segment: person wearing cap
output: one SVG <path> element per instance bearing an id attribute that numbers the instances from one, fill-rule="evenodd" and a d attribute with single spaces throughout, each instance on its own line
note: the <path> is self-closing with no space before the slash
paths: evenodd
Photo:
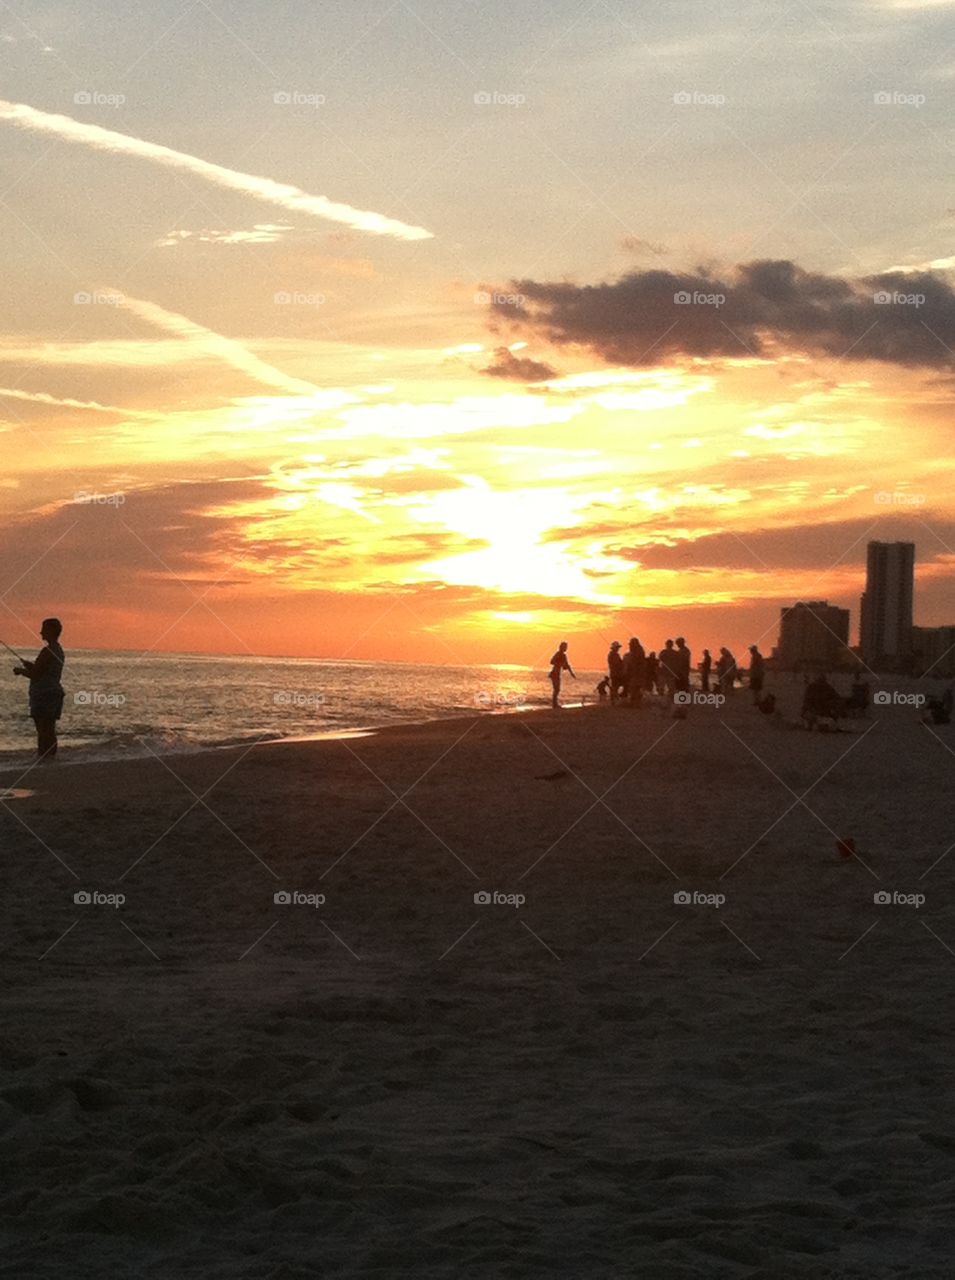
<path id="1" fill-rule="evenodd" d="M 623 660 L 620 653 L 621 646 L 619 641 L 613 641 L 607 656 L 611 701 L 616 702 L 624 687 L 625 681 Z"/>

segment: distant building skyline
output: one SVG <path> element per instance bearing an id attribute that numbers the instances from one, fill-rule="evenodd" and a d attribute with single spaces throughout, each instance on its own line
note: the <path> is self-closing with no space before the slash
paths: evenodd
<path id="1" fill-rule="evenodd" d="M 801 602 L 781 609 L 779 642 L 774 658 L 782 669 L 832 668 L 844 665 L 851 657 L 849 646 L 850 611 L 822 600 Z"/>
<path id="2" fill-rule="evenodd" d="M 912 653 L 916 674 L 950 678 L 955 676 L 955 624 L 937 627 L 925 627 L 913 626 L 912 631 Z"/>
<path id="3" fill-rule="evenodd" d="M 869 541 L 867 551 L 866 587 L 860 602 L 860 647 L 863 659 L 869 666 L 894 665 L 903 662 L 911 654 L 913 621 L 915 544 L 911 542 L 893 542 Z"/>

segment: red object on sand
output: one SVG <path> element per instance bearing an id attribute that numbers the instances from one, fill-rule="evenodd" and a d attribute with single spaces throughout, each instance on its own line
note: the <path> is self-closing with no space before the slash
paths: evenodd
<path id="1" fill-rule="evenodd" d="M 856 849 L 854 837 L 846 837 L 837 840 L 837 850 L 844 859 L 855 857 Z"/>

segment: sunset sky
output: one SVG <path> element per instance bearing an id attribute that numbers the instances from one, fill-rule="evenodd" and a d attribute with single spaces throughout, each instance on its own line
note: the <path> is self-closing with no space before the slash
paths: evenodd
<path id="1" fill-rule="evenodd" d="M 955 624 L 955 494 L 950 480 L 955 378 L 955 0 L 636 4 L 622 0 L 425 0 L 56 2 L 0 10 L 0 212 L 4 249 L 0 346 L 0 632 L 12 644 L 28 645 L 42 615 L 59 613 L 69 646 L 542 665 L 562 637 L 580 664 L 601 664 L 609 639 L 639 635 L 648 649 L 681 631 L 692 645 L 773 646 L 780 606 L 818 597 L 852 608 L 855 638 L 867 540 L 909 538 L 918 544 L 917 621 Z"/>

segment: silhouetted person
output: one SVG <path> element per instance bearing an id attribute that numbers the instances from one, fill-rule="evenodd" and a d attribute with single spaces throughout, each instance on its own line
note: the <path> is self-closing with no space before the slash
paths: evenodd
<path id="1" fill-rule="evenodd" d="M 672 639 L 667 639 L 664 646 L 659 655 L 659 668 L 663 686 L 663 690 L 671 700 L 676 687 L 678 656 L 674 648 L 674 643 Z"/>
<path id="2" fill-rule="evenodd" d="M 57 618 L 48 618 L 42 622 L 40 635 L 46 644 L 35 660 L 14 668 L 14 673 L 30 680 L 29 695 L 30 714 L 36 727 L 38 760 L 49 761 L 56 757 L 58 744 L 56 724 L 61 715 L 64 698 L 61 677 L 65 661 L 64 652 L 58 641 L 63 627 Z"/>
<path id="3" fill-rule="evenodd" d="M 927 704 L 927 709 L 934 724 L 940 726 L 949 725 L 951 721 L 955 696 L 950 686 L 944 693 L 940 699 L 930 698 Z"/>
<path id="4" fill-rule="evenodd" d="M 690 687 L 691 653 L 686 644 L 684 637 L 680 636 L 676 638 L 675 660 L 676 664 L 675 677 L 675 689 L 679 692 L 688 692 Z"/>
<path id="5" fill-rule="evenodd" d="M 611 701 L 616 702 L 618 697 L 624 692 L 625 679 L 624 670 L 624 661 L 620 651 L 621 647 L 620 642 L 615 641 L 611 644 L 607 659 Z"/>
<path id="6" fill-rule="evenodd" d="M 819 718 L 838 720 L 843 710 L 843 703 L 839 694 L 821 672 L 806 687 L 801 715 L 811 730 Z"/>
<path id="7" fill-rule="evenodd" d="M 760 702 L 765 673 L 765 661 L 756 645 L 750 645 L 749 650 L 750 655 L 749 674 L 749 687 L 753 694 L 754 705 Z"/>
<path id="8" fill-rule="evenodd" d="M 712 668 L 712 657 L 708 649 L 702 650 L 702 659 L 699 665 L 699 669 L 701 680 L 701 688 L 703 692 L 709 692 L 710 686 L 710 675 Z"/>
<path id="9" fill-rule="evenodd" d="M 870 687 L 867 681 L 862 680 L 861 676 L 857 673 L 850 688 L 850 693 L 844 704 L 845 710 L 851 715 L 864 715 L 868 708 L 870 700 Z"/>
<path id="10" fill-rule="evenodd" d="M 607 700 L 610 689 L 610 681 L 609 676 L 603 678 L 595 687 L 600 699 L 602 702 Z"/>
<path id="11" fill-rule="evenodd" d="M 666 690 L 666 673 L 663 662 L 663 649 L 657 655 L 656 677 L 655 682 L 658 696 L 663 696 Z"/>
<path id="12" fill-rule="evenodd" d="M 569 663 L 567 656 L 568 643 L 565 641 L 560 643 L 559 647 L 551 659 L 551 669 L 549 677 L 551 681 L 553 690 L 552 697 L 552 705 L 553 709 L 559 709 L 559 698 L 561 683 L 561 674 L 565 669 L 571 677 L 576 680 L 576 676 Z"/>
<path id="13" fill-rule="evenodd" d="M 624 666 L 626 685 L 626 696 L 631 706 L 641 706 L 643 689 L 646 673 L 646 658 L 645 651 L 638 638 L 630 638 L 628 646 L 628 651 L 624 659 Z"/>
<path id="14" fill-rule="evenodd" d="M 651 651 L 647 656 L 645 669 L 646 673 L 645 678 L 645 688 L 648 693 L 653 693 L 658 678 L 659 670 L 659 664 L 657 656 L 655 652 Z"/>
<path id="15" fill-rule="evenodd" d="M 721 647 L 716 669 L 720 690 L 724 697 L 732 694 L 737 673 L 735 659 L 731 652 L 725 647 Z"/>

